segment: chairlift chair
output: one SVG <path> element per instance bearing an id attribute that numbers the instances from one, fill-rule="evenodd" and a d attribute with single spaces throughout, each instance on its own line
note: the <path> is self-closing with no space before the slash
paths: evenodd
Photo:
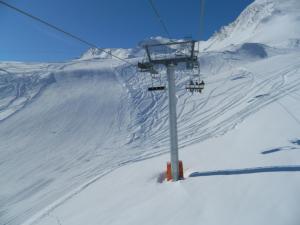
<path id="1" fill-rule="evenodd" d="M 140 70 L 140 72 L 151 72 L 152 69 L 153 71 L 153 65 L 151 63 L 147 62 L 143 63 L 145 62 L 138 62 L 138 67 Z"/>
<path id="2" fill-rule="evenodd" d="M 156 70 L 155 72 L 157 73 L 149 73 L 151 74 L 152 86 L 150 87 L 148 87 L 148 91 L 163 91 L 167 88 L 163 85 L 162 86 L 161 76 Z M 159 79 L 159 83 L 158 84 L 154 84 L 154 79 Z M 159 74 L 159 76 L 157 77 L 153 76 L 156 75 Z"/>
<path id="3" fill-rule="evenodd" d="M 158 75 L 159 73 L 157 72 L 159 71 L 155 70 L 153 64 L 149 62 L 138 62 L 138 67 L 140 70 L 140 72 L 149 72 L 150 76 L 151 74 L 152 86 L 150 87 L 148 87 L 148 91 L 162 91 L 166 89 L 166 87 L 165 86 L 161 84 L 161 78 L 159 74 L 159 78 L 159 84 L 154 84 L 154 82 L 155 76 L 153 75 Z"/>
<path id="4" fill-rule="evenodd" d="M 164 86 L 151 86 L 153 87 L 148 87 L 148 91 L 163 91 L 167 88 Z"/>
<path id="5" fill-rule="evenodd" d="M 191 62 L 187 62 L 186 65 L 186 69 L 191 70 L 197 69 L 198 71 L 199 67 L 199 62 L 197 61 L 193 61 Z"/>
<path id="6" fill-rule="evenodd" d="M 188 84 L 186 85 L 186 89 L 191 92 L 194 93 L 192 92 L 197 92 L 201 93 L 204 88 L 205 84 L 203 80 L 201 80 L 200 75 L 200 70 L 198 67 L 198 72 L 196 73 L 192 73 L 194 74 L 190 76 L 190 80 Z"/>
<path id="7" fill-rule="evenodd" d="M 189 84 L 186 85 L 186 89 L 191 92 L 194 93 L 192 92 L 197 92 L 201 93 L 204 88 L 205 84 L 203 80 L 199 82 L 200 81 L 196 81 L 190 80 Z"/>

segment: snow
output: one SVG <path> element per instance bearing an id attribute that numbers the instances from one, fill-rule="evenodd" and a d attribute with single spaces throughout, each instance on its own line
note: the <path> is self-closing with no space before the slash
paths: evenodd
<path id="1" fill-rule="evenodd" d="M 33 224 L 55 224 L 56 220 L 63 224 L 193 224 L 197 223 L 215 224 L 299 224 L 299 196 L 297 192 L 300 186 L 299 146 L 287 141 L 294 137 L 295 133 L 299 132 L 299 127 L 293 119 L 285 116 L 285 112 L 274 102 L 241 124 L 236 129 L 221 137 L 203 142 L 186 148 L 180 155 L 186 166 L 185 174 L 186 179 L 176 183 L 169 182 L 159 183 L 157 179 L 162 168 L 169 157 L 168 155 L 136 163 L 117 170 L 99 180 L 56 209 L 45 215 L 42 220 Z M 277 153 L 273 155 L 262 155 L 261 151 L 270 147 L 276 147 L 283 145 L 293 146 L 297 149 L 287 152 Z M 213 172 L 223 170 L 229 172 L 228 176 L 218 175 L 202 175 L 191 177 L 188 176 L 198 171 L 215 173 Z M 273 111 L 280 112 L 276 115 L 283 119 L 274 124 L 274 118 L 269 116 Z M 255 133 L 260 130 L 270 131 L 272 133 L 259 138 Z M 294 169 L 299 172 L 286 172 L 284 168 L 295 164 Z M 262 173 L 255 172 L 251 174 L 250 170 L 256 170 L 262 168 Z M 282 136 L 281 140 L 274 141 L 273 136 Z M 240 171 L 240 175 L 235 175 L 232 170 Z M 283 102 L 287 104 L 288 99 L 284 98 Z M 252 145 L 245 145 L 245 143 L 255 143 Z"/>
<path id="2" fill-rule="evenodd" d="M 91 49 L 90 49 L 81 56 L 80 59 L 88 60 L 89 59 L 110 59 L 112 58 L 111 54 L 120 58 L 124 59 L 135 58 L 139 56 L 143 56 L 143 52 L 144 53 L 141 48 L 129 49 L 99 49 L 93 48 Z"/>
<path id="3" fill-rule="evenodd" d="M 69 62 L 49 64 L 45 63 L 0 62 L 0 224 L 14 225 L 83 224 L 223 224 L 254 224 L 297 225 L 300 221 L 299 215 L 300 157 L 300 105 L 300 60 L 299 45 L 300 35 L 295 27 L 299 22 L 297 11 L 299 4 L 297 0 L 258 0 L 252 4 L 231 24 L 206 42 L 200 42 L 201 49 L 205 49 L 200 56 L 201 75 L 207 85 L 202 95 L 189 93 L 183 89 L 192 73 L 179 64 L 176 76 L 178 101 L 177 105 L 180 157 L 184 161 L 185 179 L 178 182 L 164 182 L 163 175 L 169 156 L 169 141 L 167 96 L 165 92 L 149 93 L 146 88 L 151 84 L 150 77 L 96 49 L 90 49 L 80 58 Z M 104 49 L 135 64 L 142 59 L 144 53 L 141 48 L 143 44 L 167 42 L 166 38 L 158 37 L 142 41 L 136 49 Z M 162 83 L 166 82 L 164 69 L 156 68 L 162 75 Z"/>
<path id="4" fill-rule="evenodd" d="M 234 22 L 229 25 L 224 27 L 206 42 L 201 42 L 201 48 L 205 50 L 216 50 L 227 47 L 232 44 L 236 45 L 247 42 L 255 42 L 277 47 L 291 47 L 292 43 L 299 40 L 300 35 L 299 24 L 299 18 L 300 2 L 297 0 L 258 0 L 260 1 L 255 1 L 246 8 Z"/>

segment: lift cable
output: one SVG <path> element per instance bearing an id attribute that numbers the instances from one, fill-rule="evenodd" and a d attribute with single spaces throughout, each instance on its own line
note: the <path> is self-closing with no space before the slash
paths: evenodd
<path id="1" fill-rule="evenodd" d="M 20 9 L 1 0 L 0 0 L 0 4 L 4 5 L 9 8 L 32 19 L 37 21 L 49 27 L 66 35 L 88 46 L 94 48 L 98 49 L 103 52 L 108 54 L 117 59 L 131 65 L 135 66 L 134 64 L 120 57 L 113 54 L 109 51 L 107 51 L 101 48 L 98 48 L 97 45 L 96 45 L 77 36 L 58 27 L 46 21 L 31 14 Z"/>
<path id="2" fill-rule="evenodd" d="M 197 75 L 199 82 L 197 81 L 194 83 L 191 77 L 190 82 L 188 86 L 185 88 L 191 91 L 201 92 L 204 87 L 204 81 L 200 81 L 200 68 L 198 60 L 197 59 L 197 63 L 193 62 L 191 62 L 188 64 L 187 65 L 188 68 L 193 70 L 196 69 L 198 70 Z M 172 38 L 163 20 L 154 4 L 153 0 L 148 0 L 155 14 L 163 28 L 168 37 L 169 37 L 171 45 L 172 43 L 176 44 L 176 41 L 172 40 Z M 201 5 L 201 10 L 200 17 L 200 21 L 203 21 L 204 13 L 204 3 L 202 0 Z M 189 57 L 187 54 L 180 50 L 178 52 L 187 57 Z M 193 40 L 193 47 L 192 51 L 194 51 L 195 40 L 194 42 Z M 199 41 L 198 44 L 198 51 L 197 55 L 199 52 Z M 200 28 L 200 32 L 198 33 L 202 33 L 202 28 Z M 200 22 L 200 27 L 202 27 L 202 22 Z"/>
<path id="3" fill-rule="evenodd" d="M 201 0 L 200 17 L 200 28 L 199 33 L 200 31 L 199 38 L 200 40 L 204 31 L 204 24 L 205 8 L 205 0 Z"/>
<path id="4" fill-rule="evenodd" d="M 200 21 L 199 36 L 198 49 L 198 53 L 200 50 L 200 41 L 204 32 L 204 24 L 205 8 L 205 0 L 199 0 L 201 1 L 200 4 Z"/>
<path id="5" fill-rule="evenodd" d="M 149 4 L 150 2 L 151 7 L 159 21 L 162 26 L 164 31 L 169 39 L 170 43 L 172 43 L 176 44 L 177 42 L 174 40 L 173 39 L 168 30 L 167 27 L 159 13 L 159 12 L 153 1 L 154 0 L 148 0 Z M 178 51 L 182 54 L 186 56 L 187 56 L 187 54 L 181 51 Z"/>
<path id="6" fill-rule="evenodd" d="M 154 12 L 163 28 L 164 32 L 165 32 L 169 39 L 172 39 L 170 34 L 163 20 L 154 4 L 155 3 L 151 0 L 148 0 L 148 1 L 150 4 Z"/>

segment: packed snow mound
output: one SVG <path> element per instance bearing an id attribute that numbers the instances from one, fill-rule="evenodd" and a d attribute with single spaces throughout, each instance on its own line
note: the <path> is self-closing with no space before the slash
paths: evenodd
<path id="1" fill-rule="evenodd" d="M 201 42 L 201 48 L 204 50 L 215 50 L 223 48 L 233 44 L 235 45 L 248 42 L 252 42 L 266 44 L 274 47 L 294 47 L 299 45 L 300 35 L 300 31 L 299 27 L 300 23 L 300 18 L 299 14 L 300 8 L 300 1 L 296 0 L 257 0 L 246 8 L 234 22 L 224 27 L 206 42 Z"/>

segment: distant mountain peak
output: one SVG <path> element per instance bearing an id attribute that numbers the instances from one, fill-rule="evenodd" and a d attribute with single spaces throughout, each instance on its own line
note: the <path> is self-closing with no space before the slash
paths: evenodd
<path id="1" fill-rule="evenodd" d="M 223 27 L 217 32 L 207 41 L 202 43 L 202 49 L 213 50 L 221 49 L 230 45 L 235 45 L 250 42 L 261 43 L 273 46 L 287 46 L 300 40 L 300 17 L 299 13 L 300 9 L 300 0 L 257 0 L 251 4 L 240 14 L 236 20 L 227 26 Z"/>

